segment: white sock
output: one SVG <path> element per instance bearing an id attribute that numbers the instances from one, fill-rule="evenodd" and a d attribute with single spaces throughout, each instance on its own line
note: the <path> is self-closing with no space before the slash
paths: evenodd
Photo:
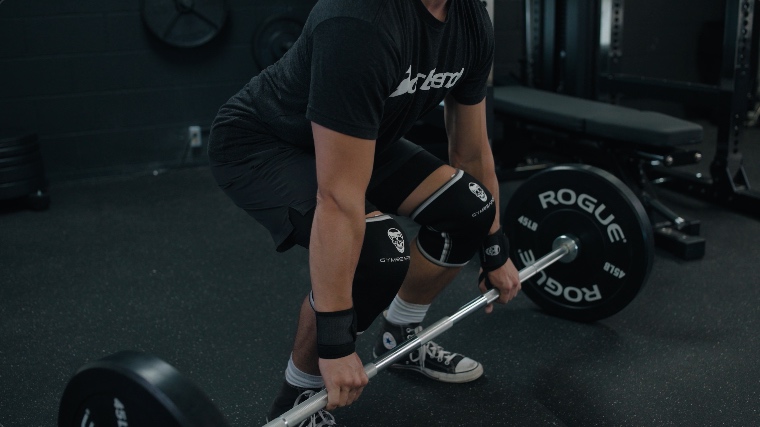
<path id="1" fill-rule="evenodd" d="M 404 301 L 397 295 L 392 302 L 387 312 L 386 319 L 391 323 L 397 325 L 403 325 L 415 323 L 421 323 L 425 316 L 431 304 L 423 305 L 415 304 Z"/>
<path id="2" fill-rule="evenodd" d="M 293 362 L 292 354 L 291 354 L 285 374 L 286 382 L 295 387 L 306 389 L 319 389 L 325 386 L 321 376 L 308 374 L 298 369 Z"/>

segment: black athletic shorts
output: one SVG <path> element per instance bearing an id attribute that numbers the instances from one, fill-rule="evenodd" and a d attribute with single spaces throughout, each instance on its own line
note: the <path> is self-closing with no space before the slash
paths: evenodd
<path id="1" fill-rule="evenodd" d="M 246 157 L 233 161 L 210 160 L 212 173 L 221 189 L 239 206 L 271 232 L 277 252 L 284 252 L 297 244 L 307 248 L 311 227 L 311 222 L 316 204 L 317 183 L 314 153 L 270 137 L 248 134 L 232 127 L 214 127 L 210 139 L 210 145 L 220 142 L 224 145 L 245 144 L 252 148 Z M 367 191 L 367 213 L 376 210 L 396 215 L 398 207 L 415 188 L 445 162 L 404 138 L 385 147 L 382 152 L 376 153 L 373 172 Z M 246 141 L 230 141 L 242 138 Z"/>

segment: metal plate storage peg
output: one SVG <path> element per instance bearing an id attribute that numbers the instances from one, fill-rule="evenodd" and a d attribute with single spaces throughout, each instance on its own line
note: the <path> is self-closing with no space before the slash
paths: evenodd
<path id="1" fill-rule="evenodd" d="M 208 42 L 220 33 L 227 19 L 228 9 L 226 0 L 141 0 L 141 13 L 143 21 L 152 34 L 162 41 L 174 47 L 185 48 L 198 47 Z"/>

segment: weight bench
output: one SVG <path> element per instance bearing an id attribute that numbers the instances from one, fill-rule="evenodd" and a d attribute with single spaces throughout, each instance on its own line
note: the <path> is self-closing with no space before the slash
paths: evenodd
<path id="1" fill-rule="evenodd" d="M 700 125 L 656 112 L 639 110 L 517 85 L 494 87 L 492 105 L 496 117 L 514 125 L 517 132 L 525 132 L 530 135 L 541 135 L 543 139 L 531 138 L 532 142 L 545 149 L 563 154 L 568 157 L 604 168 L 618 176 L 638 195 L 648 212 L 654 228 L 656 244 L 684 259 L 697 259 L 704 255 L 705 240 L 699 236 L 699 221 L 685 219 L 674 212 L 657 199 L 653 181 L 647 177 L 652 167 L 662 166 L 669 167 L 698 163 L 701 159 L 701 152 L 684 148 L 702 142 L 703 130 Z M 517 172 L 532 172 L 550 165 L 532 164 L 519 171 L 521 166 L 514 166 Z M 526 147 L 519 147 L 520 151 L 525 151 Z"/>

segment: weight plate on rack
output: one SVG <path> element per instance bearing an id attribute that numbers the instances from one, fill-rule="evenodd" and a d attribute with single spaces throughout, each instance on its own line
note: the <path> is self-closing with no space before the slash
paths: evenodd
<path id="1" fill-rule="evenodd" d="M 631 302 L 647 280 L 654 257 L 653 230 L 644 207 L 632 191 L 621 181 L 610 173 L 588 165 L 562 165 L 539 172 L 519 186 L 512 195 L 505 210 L 502 223 L 510 240 L 510 256 L 517 268 L 522 269 L 552 250 L 553 243 L 558 236 L 567 235 L 576 239 L 579 246 L 577 258 L 569 263 L 557 262 L 524 283 L 523 290 L 527 296 L 548 313 L 571 320 L 587 322 L 599 320 L 617 313 Z"/>
<path id="2" fill-rule="evenodd" d="M 197 386 L 186 379 L 172 366 L 156 357 L 137 352 L 125 351 L 86 365 L 79 370 L 66 386 L 59 406 L 58 427 L 108 426 L 185 427 L 218 426 L 224 427 L 229 425 L 207 396 Z"/>
<path id="3" fill-rule="evenodd" d="M 46 189 L 47 185 L 45 178 L 41 175 L 37 175 L 27 179 L 6 183 L 0 182 L 0 200 L 6 200 L 18 198 L 30 195 Z"/>
<path id="4" fill-rule="evenodd" d="M 141 13 L 144 24 L 158 38 L 169 45 L 182 48 L 190 48 L 200 46 L 210 41 L 221 31 L 226 21 L 228 13 L 228 8 L 226 0 L 141 0 Z"/>
<path id="5" fill-rule="evenodd" d="M 293 45 L 300 36 L 304 25 L 304 21 L 293 16 L 283 16 L 274 16 L 268 19 L 262 24 L 254 34 L 251 45 L 251 53 L 260 71 L 273 64 L 283 56 Z"/>

